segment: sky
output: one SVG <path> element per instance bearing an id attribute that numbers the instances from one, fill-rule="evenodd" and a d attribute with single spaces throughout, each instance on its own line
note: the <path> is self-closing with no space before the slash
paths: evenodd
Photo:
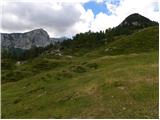
<path id="1" fill-rule="evenodd" d="M 138 13 L 152 20 L 157 21 L 159 20 L 159 7 L 158 0 L 2 0 L 0 7 L 1 8 L 0 13 L 0 32 L 10 33 L 23 32 L 30 31 L 30 30 L 42 28 L 47 31 L 50 37 L 61 37 L 65 36 L 67 37 L 71 37 L 78 33 L 82 32 L 86 32 L 90 30 L 96 32 L 117 26 L 119 24 L 129 15 L 134 13 Z"/>

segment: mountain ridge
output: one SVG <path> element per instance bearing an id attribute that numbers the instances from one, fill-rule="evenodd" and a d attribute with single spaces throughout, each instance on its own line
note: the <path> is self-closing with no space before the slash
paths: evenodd
<path id="1" fill-rule="evenodd" d="M 138 26 L 145 27 L 155 25 L 158 23 L 154 21 L 153 21 L 148 18 L 141 15 L 137 13 L 133 13 L 135 14 L 132 14 L 125 18 L 119 26 L 125 27 L 125 25 L 128 26 Z"/>
<path id="2" fill-rule="evenodd" d="M 48 34 L 44 29 L 40 28 L 39 29 L 35 29 L 27 32 L 21 33 L 9 33 L 11 34 L 5 33 L 1 33 L 2 47 L 3 48 L 14 48 L 29 49 L 33 47 L 33 46 L 40 47 L 45 47 L 50 44 L 54 44 L 57 42 L 62 42 L 67 39 L 65 38 L 50 38 Z M 114 36 L 124 34 L 129 34 L 133 32 L 133 31 L 137 29 L 141 29 L 147 27 L 156 25 L 159 23 L 150 20 L 147 18 L 137 13 L 134 13 L 125 18 L 123 22 L 121 23 L 116 27 L 111 29 L 111 31 Z M 110 32 L 106 33 L 109 34 L 110 34 Z"/>
<path id="3" fill-rule="evenodd" d="M 50 44 L 51 41 L 50 41 L 48 33 L 45 30 L 41 29 L 36 29 L 28 32 L 22 33 L 11 33 L 9 34 L 5 33 L 1 33 L 2 47 L 3 48 L 14 48 L 29 49 L 33 46 L 42 47 L 44 47 Z"/>
<path id="4" fill-rule="evenodd" d="M 44 29 L 40 28 L 39 29 L 35 29 L 27 32 L 21 33 L 1 33 L 2 47 L 3 48 L 18 48 L 26 50 L 24 49 L 30 49 L 35 46 L 38 47 L 45 47 L 51 44 L 55 44 L 57 42 L 61 42 L 67 39 L 67 38 L 64 37 L 60 38 L 50 38 L 48 34 Z"/>

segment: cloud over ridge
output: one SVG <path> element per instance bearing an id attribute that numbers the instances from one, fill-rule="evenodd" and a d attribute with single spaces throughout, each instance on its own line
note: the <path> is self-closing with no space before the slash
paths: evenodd
<path id="1" fill-rule="evenodd" d="M 73 2 L 69 0 L 69 2 L 59 2 L 52 0 L 50 0 L 46 2 L 38 3 L 37 1 L 27 2 L 18 2 L 18 0 L 17 1 L 11 2 L 5 2 L 2 4 L 0 6 L 2 8 L 1 17 L 2 15 L 1 22 L 1 29 L 0 27 L 1 32 L 22 32 L 38 28 L 43 28 L 48 31 L 49 35 L 54 37 L 65 36 L 71 36 L 76 34 L 77 33 L 81 32 L 85 32 L 89 30 L 93 31 L 97 31 L 104 30 L 110 27 L 113 27 L 119 24 L 124 18 L 133 13 L 139 13 L 144 16 L 149 18 L 152 20 L 158 21 L 159 19 L 159 11 L 158 0 L 147 0 L 143 1 L 135 0 L 101 0 L 93 1 L 98 3 L 96 4 L 105 4 L 107 9 L 111 14 L 109 15 L 103 12 L 101 12 L 96 15 L 94 13 L 91 9 L 85 9 L 83 5 L 88 2 L 90 1 L 88 0 L 78 0 L 78 2 Z"/>

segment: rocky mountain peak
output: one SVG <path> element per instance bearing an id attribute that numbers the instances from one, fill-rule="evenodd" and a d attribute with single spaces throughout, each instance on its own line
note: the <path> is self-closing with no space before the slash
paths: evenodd
<path id="1" fill-rule="evenodd" d="M 138 26 L 136 27 L 144 27 L 151 26 L 157 24 L 156 22 L 152 21 L 149 19 L 137 13 L 135 13 L 130 15 L 119 25 L 122 27 L 129 27 L 127 26 L 131 27 L 134 26 L 134 27 Z"/>
<path id="2" fill-rule="evenodd" d="M 42 47 L 44 47 L 50 44 L 51 42 L 51 41 L 47 32 L 44 30 L 40 28 L 41 29 L 36 29 L 28 32 L 22 33 L 10 33 L 12 34 L 1 33 L 2 48 L 14 48 L 29 49 L 33 46 Z"/>

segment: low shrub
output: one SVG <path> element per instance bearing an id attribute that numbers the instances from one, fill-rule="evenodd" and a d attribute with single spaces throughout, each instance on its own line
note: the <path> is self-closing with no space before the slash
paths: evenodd
<path id="1" fill-rule="evenodd" d="M 33 69 L 43 70 L 47 70 L 55 68 L 62 65 L 61 64 L 61 63 L 57 61 L 52 61 L 44 60 L 40 60 L 40 61 L 33 65 Z"/>
<path id="2" fill-rule="evenodd" d="M 72 66 L 71 69 L 73 72 L 79 73 L 83 73 L 87 71 L 85 67 L 80 65 L 76 65 L 78 66 Z"/>
<path id="3" fill-rule="evenodd" d="M 58 72 L 55 77 L 57 80 L 68 79 L 68 78 L 72 78 L 72 76 L 73 76 L 71 72 L 65 71 L 61 71 L 63 72 Z"/>
<path id="4" fill-rule="evenodd" d="M 86 67 L 94 69 L 97 69 L 98 68 L 98 64 L 96 63 L 90 63 L 86 65 Z"/>

